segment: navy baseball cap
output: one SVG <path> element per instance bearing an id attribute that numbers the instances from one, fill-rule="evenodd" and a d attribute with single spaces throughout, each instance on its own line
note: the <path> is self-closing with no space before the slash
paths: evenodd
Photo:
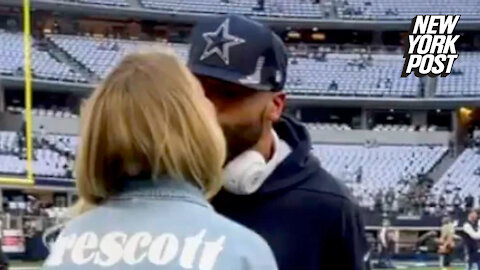
<path id="1" fill-rule="evenodd" d="M 244 86 L 259 91 L 282 91 L 285 85 L 288 59 L 285 46 L 279 37 L 264 25 L 240 15 L 227 15 L 211 18 L 198 24 L 194 27 L 191 38 L 191 47 L 189 57 L 188 66 L 194 74 L 206 76 Z"/>

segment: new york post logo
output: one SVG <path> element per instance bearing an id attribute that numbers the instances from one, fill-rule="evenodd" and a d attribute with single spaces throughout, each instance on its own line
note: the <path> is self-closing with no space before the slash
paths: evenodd
<path id="1" fill-rule="evenodd" d="M 412 21 L 408 36 L 406 40 L 406 45 L 404 54 L 405 62 L 401 77 L 407 77 L 410 73 L 414 72 L 415 76 L 420 77 L 427 75 L 433 77 L 440 75 L 444 78 L 451 73 L 454 61 L 458 58 L 458 54 L 455 45 L 460 35 L 452 35 L 461 15 L 417 15 Z"/>

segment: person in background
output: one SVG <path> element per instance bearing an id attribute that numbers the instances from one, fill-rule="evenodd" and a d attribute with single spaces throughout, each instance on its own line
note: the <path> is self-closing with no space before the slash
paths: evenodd
<path id="1" fill-rule="evenodd" d="M 332 80 L 328 87 L 328 90 L 338 90 L 338 83 L 334 80 Z"/>
<path id="2" fill-rule="evenodd" d="M 215 105 L 219 120 L 227 140 L 228 148 L 227 160 L 224 170 L 224 190 L 211 202 L 219 212 L 252 229 L 265 238 L 272 248 L 281 270 L 363 270 L 367 244 L 360 209 L 351 195 L 343 185 L 322 168 L 311 152 L 312 146 L 308 130 L 295 120 L 283 114 L 287 95 L 283 91 L 286 82 L 287 52 L 282 40 L 264 25 L 239 15 L 226 15 L 203 20 L 192 31 L 189 67 L 200 80 L 207 96 Z"/>
<path id="3" fill-rule="evenodd" d="M 447 205 L 445 196 L 442 193 L 439 198 L 438 206 L 439 208 L 439 213 L 440 215 L 444 215 L 446 210 Z"/>
<path id="4" fill-rule="evenodd" d="M 3 222 L 4 221 L 0 220 L 0 270 L 8 270 L 9 268 L 10 263 L 8 258 L 3 251 L 2 244 L 1 244 L 3 241 Z"/>
<path id="5" fill-rule="evenodd" d="M 360 165 L 357 169 L 355 176 L 355 180 L 356 180 L 355 182 L 359 184 L 362 182 L 363 178 L 363 167 L 361 166 Z"/>
<path id="6" fill-rule="evenodd" d="M 467 221 L 463 224 L 464 240 L 466 250 L 467 262 L 467 270 L 480 269 L 480 257 L 478 251 L 479 246 L 478 242 L 480 239 L 480 234 L 478 220 L 478 209 L 472 209 L 468 214 Z M 473 265 L 476 265 L 476 268 L 473 268 Z"/>
<path id="7" fill-rule="evenodd" d="M 465 197 L 465 208 L 466 212 L 469 212 L 474 206 L 474 198 L 471 193 L 469 194 Z"/>
<path id="8" fill-rule="evenodd" d="M 460 208 L 462 204 L 462 200 L 459 193 L 457 191 L 456 194 L 454 196 L 452 203 L 455 209 L 459 209 Z"/>
<path id="9" fill-rule="evenodd" d="M 384 208 L 383 206 L 383 202 L 384 198 L 382 190 L 380 190 L 375 194 L 374 203 L 374 207 L 375 211 L 379 212 L 383 212 Z"/>
<path id="10" fill-rule="evenodd" d="M 392 229 L 391 231 L 390 225 L 390 221 L 386 219 L 383 222 L 382 228 L 379 234 L 380 246 L 380 251 L 379 266 L 385 268 L 395 268 L 392 261 L 392 256 L 395 246 L 394 233 Z"/>
<path id="11" fill-rule="evenodd" d="M 451 263 L 453 259 L 453 254 L 455 246 L 455 226 L 452 220 L 448 217 L 444 217 L 442 221 L 442 225 L 439 239 L 438 240 L 438 252 L 440 255 L 440 266 L 443 270 L 447 270 L 452 269 Z"/>
<path id="12" fill-rule="evenodd" d="M 225 140 L 217 121 L 214 107 L 205 96 L 200 84 L 176 56 L 164 50 L 147 52 L 140 52 L 126 56 L 93 93 L 82 111 L 81 141 L 76 165 L 79 200 L 74 212 L 80 214 L 68 223 L 58 237 L 44 266 L 43 270 L 100 269 L 153 269 L 176 270 L 190 269 L 277 270 L 276 263 L 272 253 L 265 241 L 256 234 L 216 213 L 207 200 L 216 194 L 222 186 L 222 169 L 226 154 Z"/>
<path id="13" fill-rule="evenodd" d="M 387 192 L 385 196 L 385 202 L 387 206 L 388 211 L 393 211 L 395 200 L 395 192 L 393 188 L 391 186 Z"/>

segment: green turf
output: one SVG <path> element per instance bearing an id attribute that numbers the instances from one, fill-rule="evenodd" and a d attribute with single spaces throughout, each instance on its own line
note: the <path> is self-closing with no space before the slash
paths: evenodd
<path id="1" fill-rule="evenodd" d="M 43 263 L 42 261 L 34 262 L 15 261 L 14 261 L 11 261 L 10 263 L 11 267 L 39 267 L 43 265 Z"/>
<path id="2" fill-rule="evenodd" d="M 32 269 L 39 268 L 44 263 L 42 262 L 28 262 L 12 261 L 11 264 L 11 269 L 14 270 L 16 269 L 14 268 L 19 268 L 21 269 L 25 267 L 32 267 Z M 400 270 L 442 270 L 439 268 L 397 268 Z M 452 270 L 463 270 L 466 268 L 462 267 L 458 267 L 460 268 L 455 268 Z M 388 270 L 386 269 L 380 269 L 383 270 Z"/>
<path id="3" fill-rule="evenodd" d="M 398 269 L 405 270 L 442 270 L 439 268 L 400 268 Z M 466 268 L 455 268 L 452 270 L 463 270 Z M 383 269 L 381 270 L 385 270 L 387 269 Z"/>

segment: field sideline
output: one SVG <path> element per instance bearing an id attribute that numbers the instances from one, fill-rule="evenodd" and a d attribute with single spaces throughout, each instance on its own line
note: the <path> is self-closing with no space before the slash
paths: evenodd
<path id="1" fill-rule="evenodd" d="M 24 266 L 16 265 L 18 266 L 13 266 L 8 269 L 10 270 L 39 270 L 40 268 L 40 266 Z M 407 270 L 442 270 L 439 268 L 398 268 L 396 269 Z M 464 270 L 464 268 L 456 268 L 452 270 Z M 381 269 L 384 270 L 389 270 L 387 269 Z M 376 270 L 375 268 L 374 270 Z"/>
<path id="2" fill-rule="evenodd" d="M 400 267 L 394 270 L 441 270 L 441 268 L 435 267 L 437 268 L 433 267 L 434 268 L 429 267 L 413 268 L 406 268 Z M 462 267 L 456 267 L 458 268 L 453 268 L 453 270 L 463 270 L 466 268 Z M 378 269 L 379 270 L 389 270 L 390 269 Z M 377 270 L 377 269 L 373 269 L 373 270 Z M 391 268 L 390 270 L 393 270 Z"/>
<path id="3" fill-rule="evenodd" d="M 13 266 L 8 269 L 10 270 L 39 270 L 40 268 L 40 266 Z M 407 270 L 442 270 L 439 268 L 398 268 L 396 269 Z M 456 268 L 452 270 L 464 270 L 464 268 Z M 384 270 L 389 270 L 387 269 L 381 269 Z M 374 270 L 376 270 L 375 268 Z"/>
<path id="4" fill-rule="evenodd" d="M 10 266 L 9 270 L 39 270 L 42 264 L 42 262 L 23 262 L 13 261 Z M 434 268 L 428 267 L 416 267 L 410 268 L 403 266 L 404 267 L 401 266 L 396 269 L 401 270 L 441 270 L 441 269 L 437 267 L 438 268 L 432 267 Z M 457 267 L 452 270 L 463 270 L 466 268 L 462 267 Z M 376 270 L 389 270 L 387 269 L 373 269 Z"/>

